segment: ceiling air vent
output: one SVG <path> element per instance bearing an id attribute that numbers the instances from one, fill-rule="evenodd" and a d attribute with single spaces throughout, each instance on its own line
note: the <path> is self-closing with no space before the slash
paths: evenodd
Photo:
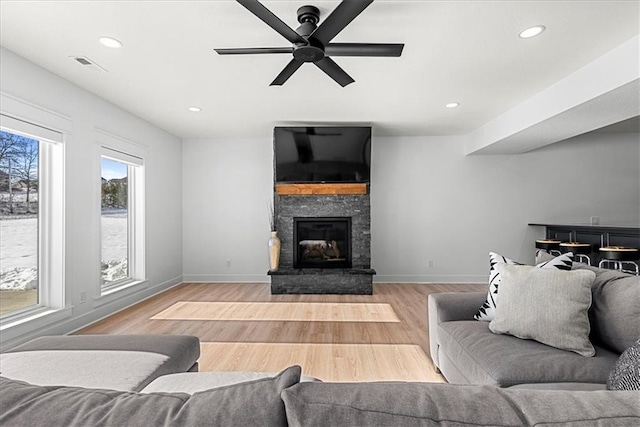
<path id="1" fill-rule="evenodd" d="M 92 71 L 101 72 L 106 72 L 107 70 L 96 63 L 87 57 L 85 56 L 71 56 L 70 58 L 72 59 L 81 65 Z"/>

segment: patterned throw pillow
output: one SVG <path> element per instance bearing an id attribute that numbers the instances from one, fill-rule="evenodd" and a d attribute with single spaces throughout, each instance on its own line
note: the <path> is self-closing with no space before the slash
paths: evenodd
<path id="1" fill-rule="evenodd" d="M 619 358 L 609 376 L 607 383 L 607 390 L 631 390 L 640 391 L 640 339 L 635 344 L 625 350 Z"/>
<path id="2" fill-rule="evenodd" d="M 492 321 L 495 317 L 495 310 L 497 302 L 499 284 L 501 279 L 500 274 L 495 267 L 497 264 L 524 265 L 496 253 L 490 252 L 489 255 L 490 268 L 489 275 L 489 285 L 487 297 L 485 301 L 474 316 L 474 319 L 480 321 Z M 573 262 L 573 253 L 569 252 L 547 261 L 537 264 L 536 267 L 541 268 L 556 268 L 562 270 L 571 270 Z"/>

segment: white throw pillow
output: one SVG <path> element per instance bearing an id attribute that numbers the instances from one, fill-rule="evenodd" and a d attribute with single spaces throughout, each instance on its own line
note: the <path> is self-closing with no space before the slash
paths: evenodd
<path id="1" fill-rule="evenodd" d="M 490 265 L 488 290 L 487 297 L 485 301 L 474 316 L 474 319 L 480 321 L 492 321 L 495 317 L 495 311 L 497 303 L 498 291 L 501 279 L 501 275 L 495 267 L 499 264 L 518 265 L 523 265 L 523 264 L 505 257 L 497 253 L 489 252 L 489 259 Z M 554 268 L 562 270 L 571 270 L 573 262 L 573 253 L 569 252 L 547 261 L 537 264 L 536 267 L 541 268 Z"/>

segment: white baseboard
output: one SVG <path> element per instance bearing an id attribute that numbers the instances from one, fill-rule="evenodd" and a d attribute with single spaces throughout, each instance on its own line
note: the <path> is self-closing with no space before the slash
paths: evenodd
<path id="1" fill-rule="evenodd" d="M 476 275 L 376 275 L 372 278 L 374 283 L 399 283 L 436 284 L 487 284 L 488 279 L 486 276 Z"/>

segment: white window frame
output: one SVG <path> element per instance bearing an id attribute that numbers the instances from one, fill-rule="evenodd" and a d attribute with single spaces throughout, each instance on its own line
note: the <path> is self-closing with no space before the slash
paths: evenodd
<path id="1" fill-rule="evenodd" d="M 38 241 L 38 304 L 3 315 L 0 319 L 0 330 L 5 334 L 7 329 L 44 315 L 60 311 L 66 308 L 64 267 L 65 251 L 64 172 L 64 137 L 63 133 L 2 113 L 0 117 L 0 128 L 4 131 L 39 141 L 39 148 Z"/>
<path id="2" fill-rule="evenodd" d="M 146 282 L 145 255 L 145 200 L 144 169 L 144 158 L 129 154 L 120 147 L 116 148 L 101 145 L 100 158 L 106 158 L 127 164 L 128 178 L 128 194 L 127 219 L 128 223 L 127 232 L 127 252 L 128 278 L 104 284 L 102 282 L 102 276 L 100 273 L 99 293 L 102 297 L 107 296 L 136 285 Z M 102 259 L 102 239 L 100 239 L 99 253 Z M 97 178 L 101 185 L 101 176 Z M 102 234 L 102 223 L 101 226 L 100 237 Z M 97 262 L 97 266 L 102 265 Z"/>

